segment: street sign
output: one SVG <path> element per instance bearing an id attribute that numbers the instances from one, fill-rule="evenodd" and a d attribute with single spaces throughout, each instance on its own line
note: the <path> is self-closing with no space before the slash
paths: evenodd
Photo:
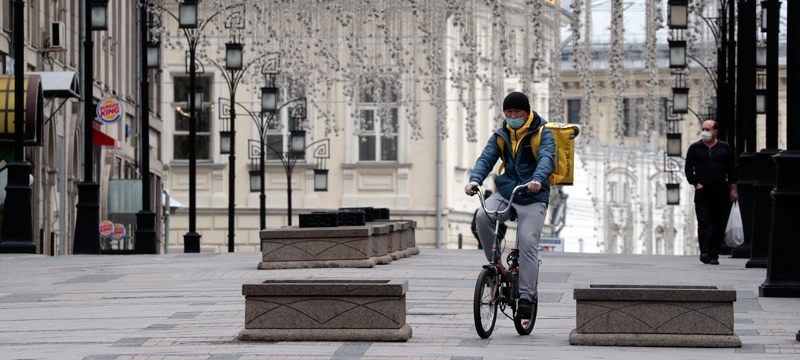
<path id="1" fill-rule="evenodd" d="M 541 237 L 540 242 L 540 247 L 543 252 L 564 252 L 564 248 L 563 239 L 557 238 L 553 238 Z"/>

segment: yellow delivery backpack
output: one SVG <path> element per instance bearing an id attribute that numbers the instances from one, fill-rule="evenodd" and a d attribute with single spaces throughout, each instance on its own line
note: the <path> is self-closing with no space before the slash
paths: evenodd
<path id="1" fill-rule="evenodd" d="M 549 178 L 550 185 L 573 185 L 574 175 L 574 139 L 578 136 L 580 131 L 578 126 L 573 124 L 553 123 L 547 123 L 543 126 L 550 129 L 553 135 L 555 144 L 554 169 Z M 541 140 L 542 127 L 540 127 L 535 134 L 531 135 L 531 148 L 533 153 L 534 159 L 538 161 L 538 150 Z M 504 151 L 504 142 L 503 137 L 496 137 L 498 146 L 500 150 L 502 163 L 499 172 L 503 173 L 505 160 Z"/>

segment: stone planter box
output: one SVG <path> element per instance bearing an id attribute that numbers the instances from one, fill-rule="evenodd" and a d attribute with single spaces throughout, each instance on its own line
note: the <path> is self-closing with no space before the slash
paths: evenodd
<path id="1" fill-rule="evenodd" d="M 262 243 L 262 261 L 258 264 L 259 269 L 312 268 L 319 267 L 374 267 L 378 262 L 378 254 L 382 251 L 374 249 L 375 243 L 372 237 L 377 227 L 363 226 L 353 226 L 349 227 L 323 228 L 299 228 L 287 227 L 279 229 L 262 230 L 260 234 Z"/>
<path id="2" fill-rule="evenodd" d="M 410 256 L 419 254 L 419 250 L 416 246 L 415 237 L 415 230 L 417 226 L 416 221 L 412 220 L 399 220 L 408 223 L 408 228 L 405 230 L 403 232 L 401 241 L 404 243 L 405 248 L 404 252 L 406 256 Z"/>
<path id="3" fill-rule="evenodd" d="M 590 285 L 590 288 L 578 288 L 573 291 L 576 302 L 576 328 L 570 333 L 569 340 L 571 345 L 650 346 L 691 347 L 741 347 L 741 342 L 734 332 L 734 314 L 733 303 L 737 298 L 734 290 L 720 290 L 713 286 L 672 286 Z"/>
<path id="4" fill-rule="evenodd" d="M 239 339 L 245 341 L 405 341 L 412 337 L 412 329 L 406 322 L 406 303 L 405 296 L 408 286 L 408 281 L 386 280 L 272 280 L 261 283 L 243 285 L 242 292 L 245 297 L 245 328 L 239 332 Z"/>
<path id="5" fill-rule="evenodd" d="M 387 223 L 367 223 L 365 226 L 371 229 L 372 252 L 372 256 L 376 261 L 377 264 L 390 264 L 394 259 L 390 252 L 391 236 L 392 238 L 393 229 L 392 225 Z"/>
<path id="6" fill-rule="evenodd" d="M 391 232 L 389 235 L 387 242 L 387 253 L 391 256 L 392 260 L 397 260 L 406 257 L 411 256 L 411 254 L 406 252 L 406 243 L 404 240 L 405 233 L 409 228 L 409 223 L 404 220 L 380 220 L 367 224 L 383 224 L 391 227 Z"/>

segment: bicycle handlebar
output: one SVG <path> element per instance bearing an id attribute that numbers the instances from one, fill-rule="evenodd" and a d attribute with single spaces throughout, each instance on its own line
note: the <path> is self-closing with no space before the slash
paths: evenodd
<path id="1" fill-rule="evenodd" d="M 480 185 L 477 186 L 479 198 L 481 206 L 486 214 L 490 216 L 495 216 L 505 214 L 511 207 L 515 194 L 522 190 L 527 189 L 527 184 L 523 184 L 517 186 L 513 189 L 507 205 L 505 209 L 501 210 L 497 210 L 491 211 L 487 209 L 485 203 L 485 199 L 483 198 L 484 190 Z M 475 193 L 473 191 L 473 196 Z"/>

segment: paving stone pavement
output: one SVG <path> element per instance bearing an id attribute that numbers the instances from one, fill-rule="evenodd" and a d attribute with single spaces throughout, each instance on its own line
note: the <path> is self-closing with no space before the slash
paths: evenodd
<path id="1" fill-rule="evenodd" d="M 800 299 L 758 298 L 758 287 L 765 279 L 765 269 L 745 269 L 746 260 L 722 258 L 719 266 L 703 265 L 694 257 L 548 253 L 543 255 L 538 319 L 532 336 L 517 336 L 511 320 L 499 317 L 493 337 L 484 341 L 475 334 L 472 316 L 472 295 L 477 274 L 485 260 L 477 250 L 422 250 L 420 255 L 368 269 L 322 269 L 256 270 L 261 255 L 255 253 L 141 256 L 87 256 L 47 257 L 31 255 L 0 255 L 0 359 L 166 360 L 357 359 L 439 359 L 443 360 L 597 358 L 620 359 L 667 359 L 800 358 L 800 343 L 794 339 L 800 327 Z M 311 278 L 359 279 L 409 279 L 407 322 L 413 327 L 413 337 L 406 343 L 336 342 L 240 342 L 235 339 L 244 322 L 244 301 L 240 285 L 272 279 L 306 279 Z M 649 348 L 623 347 L 581 347 L 568 345 L 568 334 L 575 326 L 575 304 L 571 289 L 590 284 L 637 284 L 712 285 L 736 290 L 735 327 L 744 347 L 737 349 Z"/>

